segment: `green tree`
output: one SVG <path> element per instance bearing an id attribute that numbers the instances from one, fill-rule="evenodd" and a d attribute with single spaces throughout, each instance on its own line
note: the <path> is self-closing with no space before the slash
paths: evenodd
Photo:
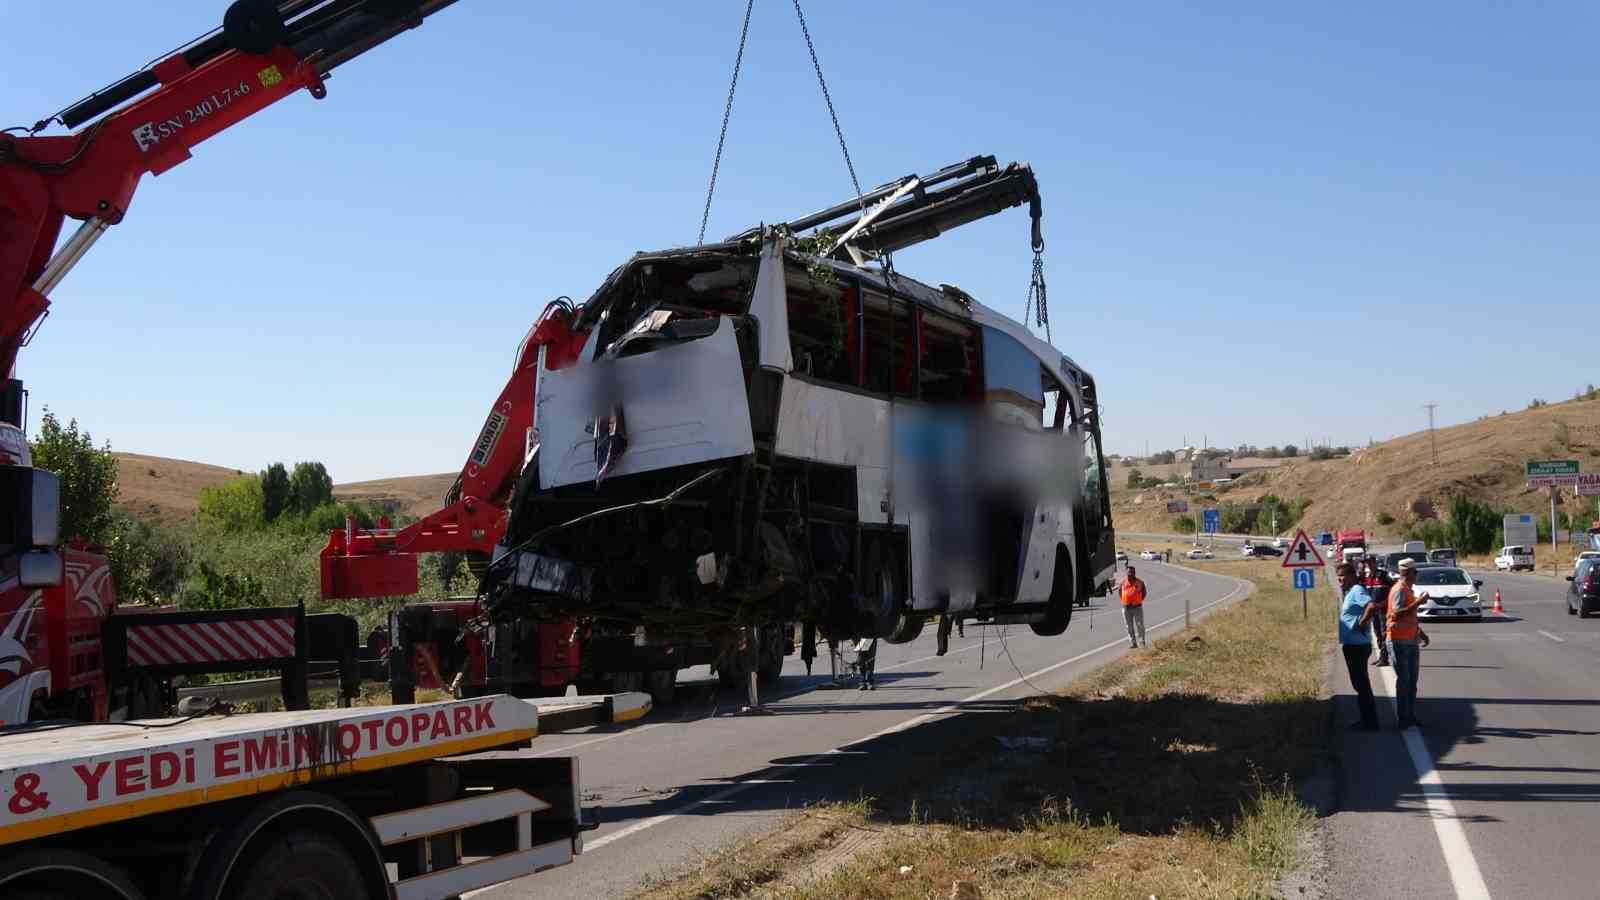
<path id="1" fill-rule="evenodd" d="M 141 521 L 120 511 L 114 514 L 112 536 L 106 545 L 118 597 L 122 602 L 159 603 L 172 600 L 189 573 L 192 555 L 188 542 L 180 535 L 162 525 Z"/>
<path id="2" fill-rule="evenodd" d="M 199 497 L 197 515 L 202 522 L 226 532 L 240 532 L 259 529 L 265 522 L 261 475 L 242 475 L 218 485 L 203 488 Z"/>
<path id="3" fill-rule="evenodd" d="M 118 495 L 118 469 L 108 441 L 97 450 L 88 431 L 81 431 L 75 418 L 65 428 L 47 407 L 36 438 L 30 445 L 34 466 L 55 473 L 60 481 L 60 525 L 62 538 L 80 539 L 90 544 L 103 545 L 110 541 L 113 529 L 113 504 Z"/>
<path id="4" fill-rule="evenodd" d="M 1127 481 L 1127 487 L 1131 489 L 1137 489 L 1143 487 L 1144 481 L 1141 470 L 1137 468 L 1133 468 L 1128 474 Z"/>
<path id="5" fill-rule="evenodd" d="M 1284 446 L 1281 450 L 1281 453 L 1283 457 L 1293 458 L 1298 456 L 1299 450 L 1296 445 L 1289 444 Z"/>
<path id="6" fill-rule="evenodd" d="M 1178 533 L 1187 534 L 1195 532 L 1197 527 L 1195 519 L 1189 515 L 1180 515 L 1171 520 L 1171 527 L 1173 531 Z"/>
<path id="7" fill-rule="evenodd" d="M 261 582 L 251 574 L 238 575 L 220 572 L 203 560 L 199 565 L 197 575 L 185 593 L 183 605 L 188 609 L 217 610 L 266 605 L 266 592 Z"/>
<path id="8" fill-rule="evenodd" d="M 289 476 L 290 510 L 299 513 L 307 513 L 333 500 L 333 482 L 324 465 L 319 462 L 297 462 Z"/>
<path id="9" fill-rule="evenodd" d="M 273 522 L 289 507 L 292 495 L 289 475 L 284 463 L 274 461 L 261 475 L 264 520 L 269 523 Z"/>

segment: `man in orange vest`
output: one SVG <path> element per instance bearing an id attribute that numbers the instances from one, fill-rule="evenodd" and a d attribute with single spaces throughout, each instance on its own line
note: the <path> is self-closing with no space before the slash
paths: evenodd
<path id="1" fill-rule="evenodd" d="M 1130 640 L 1130 648 L 1137 648 L 1142 641 L 1147 648 L 1143 610 L 1143 604 L 1147 595 L 1146 583 L 1136 577 L 1135 568 L 1130 564 L 1120 589 L 1120 596 L 1125 622 Z"/>
<path id="2" fill-rule="evenodd" d="M 1398 726 L 1401 730 L 1412 727 L 1423 728 L 1422 724 L 1415 716 L 1415 705 L 1420 665 L 1419 639 L 1422 635 L 1418 620 L 1417 610 L 1428 594 L 1416 595 L 1413 590 L 1417 576 L 1416 561 L 1402 558 L 1398 564 L 1399 581 L 1391 588 L 1388 600 L 1388 634 L 1396 682 L 1396 703 Z"/>

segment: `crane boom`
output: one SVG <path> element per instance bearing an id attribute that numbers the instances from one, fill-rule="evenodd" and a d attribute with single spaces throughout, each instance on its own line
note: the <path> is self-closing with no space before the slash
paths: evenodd
<path id="1" fill-rule="evenodd" d="M 49 309 L 48 294 L 109 226 L 121 222 L 144 174 L 159 175 L 188 159 L 194 146 L 303 88 L 319 99 L 325 95 L 324 78 L 336 67 L 413 27 L 456 0 L 238 0 L 227 9 L 222 28 L 91 95 L 36 125 L 25 137 L 0 133 L 0 375 L 12 376 L 18 353 Z M 19 425 L 20 386 L 12 380 L 0 405 L 0 420 Z M 70 128 L 93 121 L 71 135 L 38 135 L 55 119 Z M 76 234 L 55 251 L 66 218 L 83 221 Z"/>

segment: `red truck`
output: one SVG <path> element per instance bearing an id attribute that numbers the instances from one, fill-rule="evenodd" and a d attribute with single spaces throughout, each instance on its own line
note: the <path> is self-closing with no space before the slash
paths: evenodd
<path id="1" fill-rule="evenodd" d="M 1364 529 L 1342 529 L 1337 532 L 1336 539 L 1336 550 L 1339 562 L 1350 561 L 1350 557 L 1355 555 L 1346 551 L 1355 550 L 1364 556 L 1367 551 L 1367 543 Z"/>

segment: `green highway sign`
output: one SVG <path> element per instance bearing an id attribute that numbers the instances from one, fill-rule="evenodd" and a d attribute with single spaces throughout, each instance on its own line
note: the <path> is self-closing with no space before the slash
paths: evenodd
<path id="1" fill-rule="evenodd" d="M 1527 461 L 1526 466 L 1527 485 L 1535 487 L 1557 485 L 1575 485 L 1579 475 L 1579 464 L 1577 460 L 1546 460 L 1542 461 Z"/>

